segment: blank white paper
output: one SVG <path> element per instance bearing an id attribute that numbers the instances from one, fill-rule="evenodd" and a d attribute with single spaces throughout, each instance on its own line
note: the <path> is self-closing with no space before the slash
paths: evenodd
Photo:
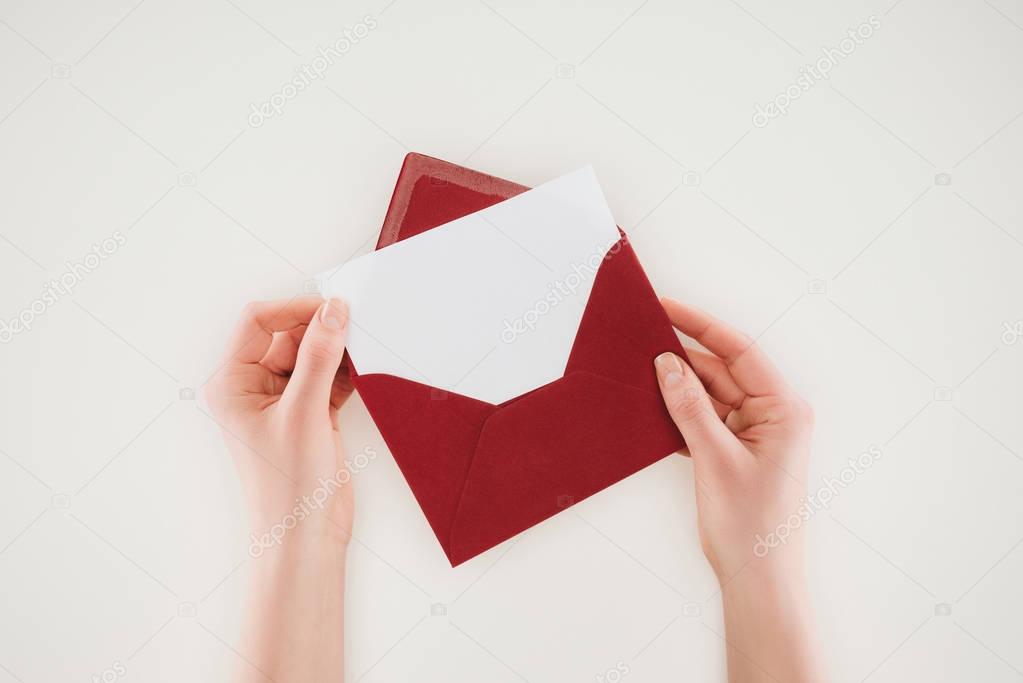
<path id="1" fill-rule="evenodd" d="M 351 261 L 319 277 L 322 295 L 343 297 L 350 306 L 349 352 L 359 374 L 386 373 L 497 404 L 562 377 L 596 273 L 607 251 L 618 241 L 620 235 L 592 168 L 586 166 L 505 201 Z"/>

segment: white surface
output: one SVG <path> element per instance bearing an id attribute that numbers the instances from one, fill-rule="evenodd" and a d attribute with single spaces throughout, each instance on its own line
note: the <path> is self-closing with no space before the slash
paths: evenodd
<path id="1" fill-rule="evenodd" d="M 360 374 L 381 373 L 400 377 L 497 405 L 563 377 L 599 264 L 620 236 L 592 168 L 587 167 L 564 175 L 500 203 L 350 261 L 318 276 L 321 294 L 343 297 L 350 306 L 351 324 L 347 347 Z"/>
<path id="2" fill-rule="evenodd" d="M 1023 78 L 1023 8 L 1008 0 L 809 1 L 528 3 L 505 0 L 372 3 L 128 0 L 8 2 L 0 0 L 0 319 L 10 320 L 43 296 L 43 286 L 118 230 L 127 241 L 0 351 L 0 683 L 89 680 L 122 662 L 126 681 L 223 681 L 237 664 L 233 648 L 248 560 L 238 487 L 212 421 L 182 388 L 199 388 L 212 372 L 235 314 L 246 300 L 298 294 L 312 275 L 372 248 L 405 150 L 420 150 L 533 186 L 589 161 L 658 291 L 701 305 L 755 335 L 817 409 L 818 426 L 810 489 L 875 443 L 884 455 L 809 522 L 817 615 L 835 681 L 1019 681 L 1023 667 L 1020 616 L 1023 611 L 1023 339 L 1002 333 L 1023 319 Z M 723 680 L 720 604 L 696 537 L 690 463 L 670 458 L 452 571 L 358 399 L 344 410 L 344 438 L 353 452 L 372 445 L 382 455 L 356 477 L 358 541 L 351 550 L 348 651 L 351 681 L 590 681 L 623 662 L 627 681 Z M 366 38 L 260 127 L 249 127 L 250 104 L 266 101 L 326 46 L 369 13 L 378 24 Z M 874 14 L 882 27 L 764 128 L 752 126 L 753 111 L 796 81 L 800 70 Z"/>

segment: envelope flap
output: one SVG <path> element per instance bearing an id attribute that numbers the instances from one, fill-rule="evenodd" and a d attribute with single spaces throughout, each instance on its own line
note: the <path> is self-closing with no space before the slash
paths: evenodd
<path id="1" fill-rule="evenodd" d="M 409 153 L 405 157 L 376 246 L 379 249 L 492 205 L 528 190 L 526 186 L 468 169 L 443 160 L 416 153 Z"/>
<path id="2" fill-rule="evenodd" d="M 359 392 L 404 476 L 411 485 L 414 495 L 438 539 L 447 539 L 454 521 L 455 513 L 484 423 L 499 408 L 464 396 L 440 392 L 429 386 L 387 375 L 359 375 L 357 382 Z M 410 454 L 429 454 L 429 457 L 410 457 Z"/>
<path id="3" fill-rule="evenodd" d="M 660 396 L 587 372 L 575 372 L 499 410 L 486 421 L 475 452 L 446 547 L 453 564 L 457 564 L 522 531 L 664 457 L 682 446 L 680 435 L 667 418 Z"/>
<path id="4" fill-rule="evenodd" d="M 670 350 L 688 359 L 625 234 L 621 240 L 610 249 L 596 276 L 566 369 L 566 377 L 570 372 L 587 371 L 660 395 L 652 360 L 658 353 Z"/>

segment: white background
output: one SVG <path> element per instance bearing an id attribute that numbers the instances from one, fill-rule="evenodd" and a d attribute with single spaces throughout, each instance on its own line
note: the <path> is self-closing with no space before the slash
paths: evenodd
<path id="1" fill-rule="evenodd" d="M 271 3 L 267 0 L 41 2 L 0 2 L 0 315 L 5 322 L 31 308 L 47 282 L 118 230 L 127 242 L 0 350 L 0 682 L 85 681 L 123 664 L 128 681 L 223 681 L 240 662 L 233 649 L 249 562 L 238 487 L 213 421 L 189 395 L 208 379 L 237 310 L 247 299 L 292 297 L 311 275 L 372 247 L 405 151 L 421 151 L 531 185 L 591 162 L 658 290 L 704 307 L 756 336 L 815 407 L 819 420 L 810 490 L 874 444 L 883 456 L 810 521 L 813 598 L 835 681 L 1020 681 L 1023 553 L 1023 341 L 1004 331 L 1023 319 L 1023 170 L 1023 7 L 1011 0 L 832 2 L 801 1 L 558 3 L 464 0 Z M 690 463 L 672 457 L 456 569 L 450 567 L 359 400 L 342 414 L 350 451 L 373 447 L 381 454 L 356 478 L 357 524 L 349 565 L 348 678 L 365 681 L 590 681 L 621 663 L 629 681 L 724 680 L 721 603 L 697 544 Z M 258 129 L 248 125 L 249 105 L 267 100 L 303 65 L 369 13 L 379 25 L 316 83 Z M 764 128 L 751 125 L 754 106 L 777 97 L 812 62 L 873 14 L 882 27 Z"/>

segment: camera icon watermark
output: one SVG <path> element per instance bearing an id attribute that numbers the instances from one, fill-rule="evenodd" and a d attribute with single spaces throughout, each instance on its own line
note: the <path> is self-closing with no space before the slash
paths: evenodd
<path id="1" fill-rule="evenodd" d="M 308 295 L 315 295 L 320 294 L 320 281 L 316 278 L 309 278 L 303 282 L 302 289 L 302 293 Z"/>
<path id="2" fill-rule="evenodd" d="M 689 618 L 699 618 L 702 613 L 701 605 L 696 602 L 685 602 L 682 607 L 682 616 Z"/>
<path id="3" fill-rule="evenodd" d="M 178 604 L 177 613 L 178 617 L 185 618 L 195 618 L 197 615 L 197 608 L 194 602 L 182 602 Z"/>
<path id="4" fill-rule="evenodd" d="M 682 185 L 689 187 L 695 187 L 700 185 L 701 181 L 701 177 L 699 173 L 695 171 L 688 171 L 683 174 L 682 179 Z"/>
<path id="5" fill-rule="evenodd" d="M 556 66 L 555 73 L 556 78 L 561 79 L 573 79 L 575 76 L 575 66 L 571 64 L 561 63 Z"/>
<path id="6" fill-rule="evenodd" d="M 435 617 L 443 616 L 447 615 L 447 609 L 446 604 L 442 603 L 434 603 L 430 605 L 430 616 Z"/>
<path id="7" fill-rule="evenodd" d="M 827 293 L 827 282 L 822 279 L 811 279 L 807 285 L 807 292 L 810 294 L 823 295 Z"/>
<path id="8" fill-rule="evenodd" d="M 436 401 L 447 401 L 449 393 L 445 390 L 433 387 L 431 389 L 431 400 Z"/>
<path id="9" fill-rule="evenodd" d="M 952 387 L 942 386 L 936 388 L 934 392 L 934 400 L 941 402 L 951 402 L 954 398 L 954 390 Z"/>
<path id="10" fill-rule="evenodd" d="M 62 63 L 52 64 L 51 71 L 51 77 L 55 79 L 69 79 L 71 74 L 71 69 L 70 65 Z"/>
<path id="11" fill-rule="evenodd" d="M 558 509 L 566 509 L 570 507 L 576 503 L 574 496 L 566 494 L 562 494 L 557 497 L 556 502 Z"/>
<path id="12" fill-rule="evenodd" d="M 177 184 L 181 187 L 194 187 L 197 183 L 197 176 L 193 173 L 189 171 L 181 172 L 177 177 Z"/>
<path id="13" fill-rule="evenodd" d="M 948 603 L 939 603 L 935 605 L 934 612 L 935 616 L 944 617 L 951 616 L 952 612 L 952 606 Z"/>
<path id="14" fill-rule="evenodd" d="M 952 182 L 952 178 L 950 174 L 945 172 L 941 172 L 934 176 L 934 184 L 937 186 L 949 186 Z"/>
<path id="15" fill-rule="evenodd" d="M 57 493 L 51 497 L 51 508 L 56 509 L 61 509 L 66 510 L 70 508 L 71 504 L 71 497 L 69 494 Z"/>
<path id="16" fill-rule="evenodd" d="M 195 390 L 191 387 L 181 387 L 178 392 L 179 400 L 186 401 L 191 401 L 196 399 L 196 394 Z"/>

